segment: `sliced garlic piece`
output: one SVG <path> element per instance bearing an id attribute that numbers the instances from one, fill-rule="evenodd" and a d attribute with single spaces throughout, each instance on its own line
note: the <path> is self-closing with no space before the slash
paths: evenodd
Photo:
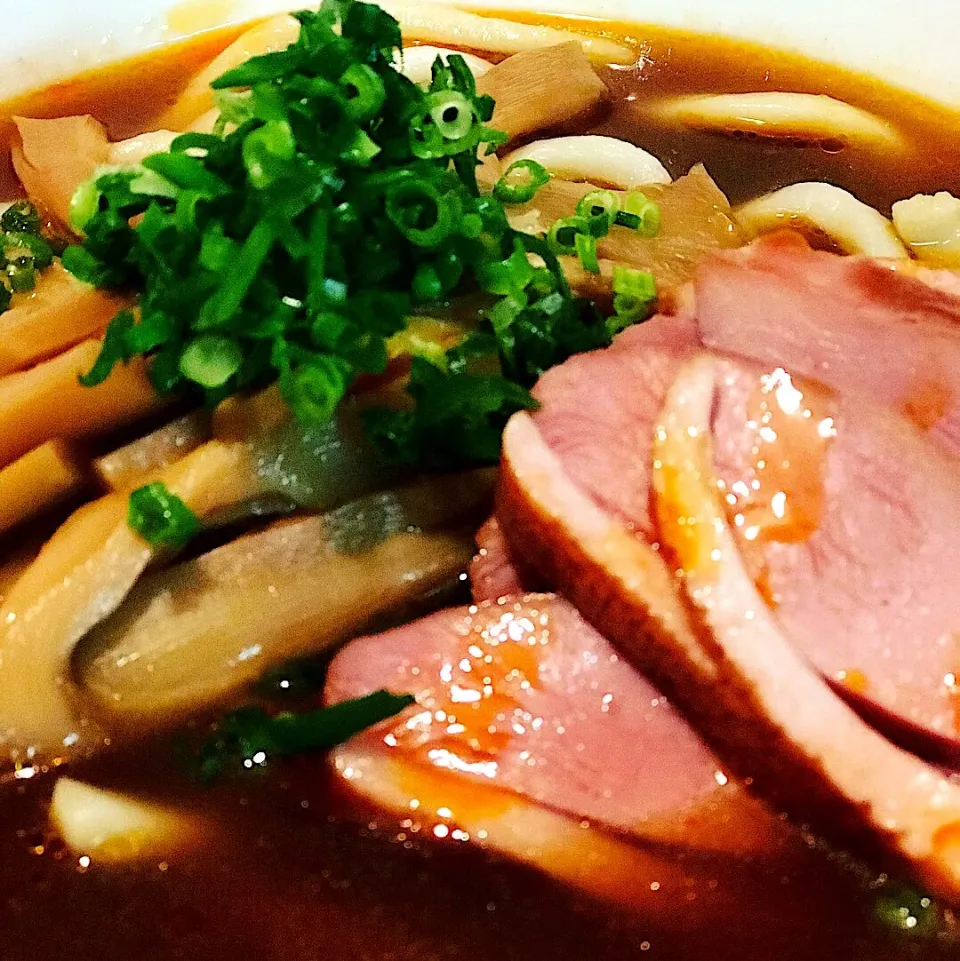
<path id="1" fill-rule="evenodd" d="M 565 180 L 585 181 L 628 190 L 652 184 L 670 184 L 672 178 L 658 159 L 648 152 L 626 141 L 604 136 L 586 135 L 539 140 L 512 152 L 502 161 L 505 169 L 513 162 L 528 159 L 538 162 L 554 175 Z"/>
<path id="2" fill-rule="evenodd" d="M 753 93 L 685 96 L 666 100 L 655 108 L 655 114 L 662 119 L 683 124 L 688 127 L 734 136 L 747 135 L 763 138 L 795 140 L 804 143 L 835 143 L 841 146 L 856 144 L 892 147 L 902 146 L 901 134 L 893 125 L 875 115 L 829 96 L 771 91 Z"/>
<path id="3" fill-rule="evenodd" d="M 812 229 L 833 241 L 847 253 L 894 259 L 908 258 L 908 252 L 898 238 L 892 224 L 875 209 L 863 203 L 847 191 L 830 184 L 819 182 L 808 182 L 791 185 L 747 203 L 735 211 L 735 219 L 746 232 L 755 235 L 779 228 Z"/>
<path id="4" fill-rule="evenodd" d="M 421 0 L 382 0 L 380 6 L 399 21 L 405 40 L 413 39 L 448 44 L 473 50 L 510 54 L 577 40 L 592 60 L 603 63 L 633 64 L 637 59 L 636 53 L 628 47 L 601 37 L 593 37 L 545 26 L 522 23 L 500 18 L 483 16 L 440 3 L 425 2 Z"/>
<path id="5" fill-rule="evenodd" d="M 121 793 L 110 791 L 67 777 L 61 777 L 54 788 L 50 815 L 55 828 L 71 851 L 104 860 L 121 861 L 160 855 L 169 855 L 196 842 L 201 834 L 200 818 L 167 807 L 145 802 Z"/>
<path id="6" fill-rule="evenodd" d="M 894 225 L 900 236 L 919 259 L 929 264 L 941 267 L 960 268 L 960 199 L 945 191 L 933 195 L 920 194 L 894 204 L 892 209 Z"/>
<path id="7" fill-rule="evenodd" d="M 404 48 L 397 69 L 415 84 L 423 84 L 431 81 L 433 64 L 439 55 L 445 63 L 450 54 L 460 54 L 475 77 L 479 77 L 486 73 L 493 65 L 488 61 L 474 55 L 458 51 L 451 48 L 427 45 Z"/>

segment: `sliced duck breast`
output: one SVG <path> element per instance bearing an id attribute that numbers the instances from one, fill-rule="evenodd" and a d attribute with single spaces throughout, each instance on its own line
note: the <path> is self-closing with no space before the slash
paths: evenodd
<path id="1" fill-rule="evenodd" d="M 905 872 L 951 903 L 960 903 L 960 788 L 935 768 L 888 742 L 845 705 L 788 641 L 740 562 L 734 534 L 720 508 L 719 480 L 712 486 L 710 437 L 698 419 L 678 442 L 684 459 L 666 460 L 663 447 L 657 452 L 658 496 L 665 532 L 655 547 L 577 488 L 529 415 L 513 417 L 505 433 L 505 462 L 501 480 L 500 519 L 509 536 L 526 545 L 526 555 L 565 590 L 591 622 L 610 636 L 631 662 L 674 692 L 678 705 L 740 777 L 837 845 L 883 854 L 892 870 Z M 707 425 L 715 398 L 713 380 L 703 408 Z M 714 580 L 698 580 L 701 569 Z M 677 436 L 668 420 L 667 437 Z"/>
<path id="2" fill-rule="evenodd" d="M 700 261 L 693 290 L 693 309 L 700 341 L 709 348 L 742 355 L 769 366 L 783 366 L 794 374 L 813 378 L 844 392 L 856 391 L 901 412 L 935 436 L 952 451 L 960 451 L 960 296 L 945 291 L 943 283 L 933 284 L 865 257 L 846 257 L 810 249 L 799 235 L 782 231 L 739 250 L 714 253 Z"/>
<path id="3" fill-rule="evenodd" d="M 426 772 L 452 773 L 480 787 L 504 790 L 555 810 L 647 840 L 683 845 L 698 851 L 723 851 L 745 855 L 774 852 L 788 836 L 782 825 L 729 780 L 700 739 L 650 683 L 632 669 L 564 599 L 549 595 L 530 595 L 443 612 L 377 636 L 353 641 L 331 664 L 325 698 L 333 703 L 381 688 L 415 694 L 418 703 L 397 719 L 354 740 L 354 746 L 393 755 Z"/>
<path id="4" fill-rule="evenodd" d="M 509 595 L 521 595 L 532 591 L 529 572 L 525 575 L 518 568 L 518 561 L 501 531 L 497 518 L 493 516 L 482 525 L 476 536 L 477 550 L 469 569 L 469 577 L 472 595 L 476 602 L 493 601 Z"/>
<path id="5" fill-rule="evenodd" d="M 724 362 L 724 386 L 715 409 L 717 471 L 725 485 L 728 511 L 753 577 L 790 639 L 845 695 L 894 738 L 940 763 L 960 767 L 960 463 L 909 419 L 866 401 L 858 393 L 837 395 L 816 383 L 797 379 L 781 367 L 764 368 L 732 359 Z M 661 317 L 622 334 L 609 349 L 574 358 L 543 376 L 535 391 L 542 408 L 533 416 L 540 436 L 559 457 L 570 479 L 599 505 L 654 544 L 658 536 L 651 510 L 651 449 L 655 420 L 677 370 L 696 350 L 690 319 Z"/>

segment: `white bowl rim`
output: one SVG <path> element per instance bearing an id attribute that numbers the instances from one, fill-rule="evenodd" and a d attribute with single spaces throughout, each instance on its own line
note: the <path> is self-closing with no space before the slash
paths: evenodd
<path id="1" fill-rule="evenodd" d="M 593 17 L 693 31 L 771 45 L 862 72 L 952 107 L 960 108 L 960 72 L 955 65 L 960 29 L 951 0 L 791 0 L 774 3 L 764 0 L 468 0 L 459 4 L 479 10 L 516 9 L 575 14 L 588 10 Z M 43 0 L 20 5 L 0 35 L 0 101 L 182 37 L 183 24 L 199 29 L 230 24 L 305 5 L 285 0 L 82 0 Z"/>

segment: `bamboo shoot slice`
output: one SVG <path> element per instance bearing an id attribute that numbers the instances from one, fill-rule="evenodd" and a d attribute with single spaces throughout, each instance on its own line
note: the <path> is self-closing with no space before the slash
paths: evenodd
<path id="1" fill-rule="evenodd" d="M 29 197 L 48 214 L 56 218 L 65 226 L 69 226 L 70 203 L 78 186 L 90 177 L 94 170 L 107 162 L 109 145 L 105 128 L 91 116 L 75 116 L 46 120 L 38 120 L 14 117 L 21 143 L 13 145 L 12 156 L 15 170 Z"/>
<path id="2" fill-rule="evenodd" d="M 183 131 L 214 106 L 211 83 L 227 71 L 256 56 L 284 49 L 298 39 L 300 24 L 293 18 L 285 13 L 262 22 L 244 33 L 192 79 L 177 101 L 160 116 L 159 127 L 176 131 Z"/>
<path id="3" fill-rule="evenodd" d="M 158 395 L 149 381 L 144 363 L 139 359 L 117 367 L 104 383 L 94 388 L 82 387 L 77 378 L 91 369 L 100 351 L 100 341 L 86 340 L 68 351 L 25 371 L 0 377 L 0 465 L 7 464 L 36 447 L 54 438 L 70 439 L 104 433 L 161 408 L 167 402 Z"/>
<path id="4" fill-rule="evenodd" d="M 496 129 L 506 132 L 511 139 L 528 136 L 537 132 L 557 127 L 595 112 L 608 97 L 608 89 L 595 71 L 578 43 L 572 40 L 567 43 L 518 53 L 497 65 L 477 79 L 477 91 L 496 100 L 491 125 Z"/>
<path id="5" fill-rule="evenodd" d="M 116 614 L 93 631 L 75 653 L 75 675 L 114 727 L 118 721 L 141 726 L 173 721 L 218 702 L 275 665 L 304 654 L 318 652 L 360 630 L 370 619 L 410 602 L 457 577 L 473 555 L 473 537 L 428 532 L 477 521 L 491 501 L 492 473 L 484 471 L 424 481 L 401 490 L 367 497 L 322 516 L 280 523 L 262 532 L 243 537 L 205 555 L 142 580 Z"/>
<path id="6" fill-rule="evenodd" d="M 86 482 L 86 473 L 81 463 L 67 445 L 55 439 L 42 445 L 0 470 L 0 533 L 5 531 L 78 493 Z"/>
<path id="7" fill-rule="evenodd" d="M 132 489 L 148 482 L 156 472 L 183 458 L 210 439 L 210 417 L 204 412 L 198 411 L 177 419 L 138 439 L 96 460 L 93 464 L 99 477 L 108 488 L 115 491 Z"/>
<path id="8" fill-rule="evenodd" d="M 75 643 L 122 602 L 156 552 L 127 525 L 127 495 L 115 493 L 83 506 L 58 530 L 10 590 L 0 610 L 0 743 L 14 763 L 28 757 L 48 758 L 97 748 L 103 744 L 103 732 L 87 716 L 69 675 L 69 658 Z M 203 520 L 223 508 L 258 496 L 257 476 L 245 447 L 210 442 L 161 474 L 161 480 Z"/>
<path id="9" fill-rule="evenodd" d="M 113 317 L 129 303 L 126 298 L 81 282 L 66 271 L 56 260 L 40 277 L 34 291 L 14 296 L 11 307 L 0 315 L 0 375 L 20 370 L 73 346 L 87 338 L 101 333 Z"/>
<path id="10" fill-rule="evenodd" d="M 413 600 L 455 577 L 468 564 L 474 550 L 471 537 L 424 533 L 402 533 L 361 554 L 341 554 L 323 549 L 321 524 L 312 519 L 286 539 L 282 525 L 259 536 L 259 545 L 244 538 L 234 544 L 246 553 L 230 574 L 216 570 L 220 559 L 181 568 L 146 582 L 121 612 L 90 639 L 99 652 L 90 662 L 80 653 L 79 679 L 111 727 L 157 728 L 214 705 L 255 680 L 268 669 L 298 656 L 320 652 L 361 629 L 370 619 Z"/>

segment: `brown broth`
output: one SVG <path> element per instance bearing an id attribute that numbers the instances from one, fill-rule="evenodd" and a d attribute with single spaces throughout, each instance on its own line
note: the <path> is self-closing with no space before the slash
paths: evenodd
<path id="1" fill-rule="evenodd" d="M 757 961 L 898 961 L 905 958 L 960 957 L 958 948 L 887 937 L 870 921 L 874 895 L 860 888 L 854 874 L 818 851 L 788 876 L 757 864 L 702 863 L 727 908 L 721 919 L 697 925 L 694 887 L 644 914 L 612 909 L 534 872 L 471 849 L 399 838 L 393 820 L 345 796 L 320 757 L 290 762 L 257 776 L 201 787 L 178 762 L 173 744 L 162 740 L 76 769 L 93 782 L 178 801 L 207 815 L 212 825 L 203 847 L 180 859 L 123 867 L 81 863 L 49 836 L 45 818 L 52 777 L 15 782 L 0 789 L 0 959 L 47 961 L 66 957 L 126 959 L 217 959 L 423 961 L 464 958 L 474 961 L 539 961 L 588 958 L 600 961 L 641 957 L 719 961 L 750 956 Z M 960 145 L 956 114 L 871 80 L 763 48 L 645 28 L 567 20 L 561 25 L 628 39 L 643 53 L 639 70 L 605 70 L 616 104 L 591 130 L 632 139 L 661 157 L 675 175 L 702 161 L 734 202 L 798 180 L 823 179 L 848 187 L 880 209 L 913 192 L 949 189 L 960 194 Z M 849 148 L 838 153 L 746 142 L 665 127 L 650 120 L 646 108 L 656 97 L 674 93 L 767 89 L 830 93 L 897 123 L 911 147 L 899 156 Z M 0 108 L 0 197 L 16 190 L 7 162 L 10 115 L 50 116 L 89 111 L 105 122 L 115 140 L 148 128 L 189 79 L 234 37 L 232 29 L 65 82 Z M 737 894 L 745 886 L 771 892 L 762 904 Z M 678 911 L 694 919 L 684 931 L 663 920 Z"/>

